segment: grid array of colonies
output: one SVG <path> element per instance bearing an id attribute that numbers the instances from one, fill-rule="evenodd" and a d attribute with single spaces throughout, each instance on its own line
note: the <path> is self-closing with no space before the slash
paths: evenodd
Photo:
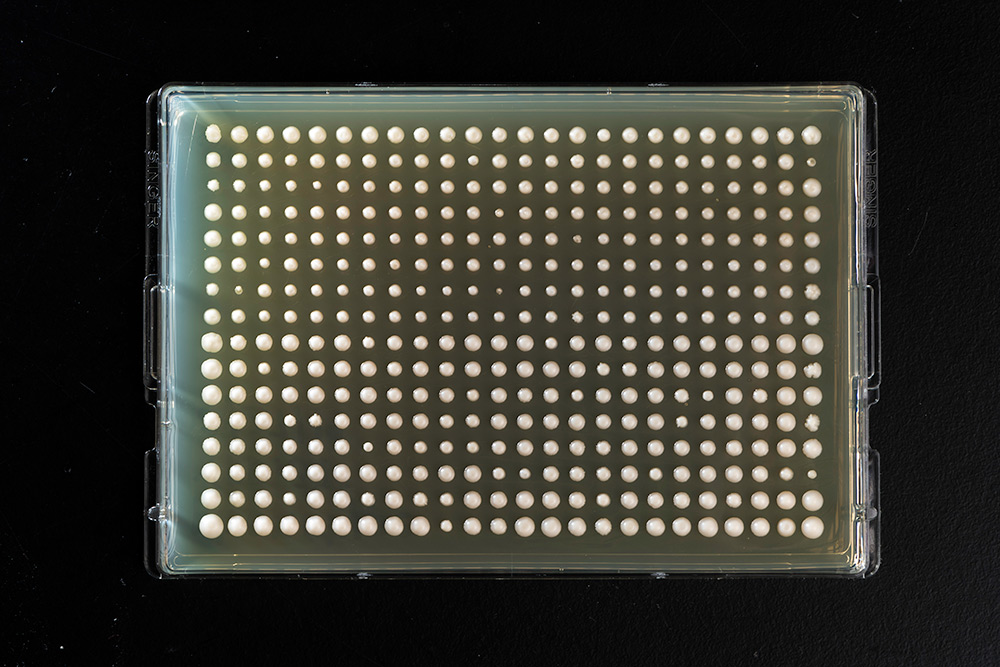
<path id="1" fill-rule="evenodd" d="M 683 538 L 821 537 L 827 529 L 812 461 L 823 454 L 820 379 L 825 361 L 820 280 L 821 208 L 815 203 L 823 188 L 811 148 L 823 140 L 818 127 L 489 127 L 209 126 L 205 162 L 218 175 L 205 183 L 203 283 L 218 304 L 204 311 L 202 512 L 198 528 L 205 538 L 307 534 L 319 537 L 452 534 L 539 537 L 586 534 Z M 241 203 L 222 207 L 223 192 Z"/>

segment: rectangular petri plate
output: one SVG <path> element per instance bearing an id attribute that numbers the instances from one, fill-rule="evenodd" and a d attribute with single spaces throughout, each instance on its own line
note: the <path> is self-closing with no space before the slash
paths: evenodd
<path id="1" fill-rule="evenodd" d="M 867 442 L 867 410 L 875 390 L 874 212 L 864 188 L 874 174 L 874 104 L 858 87 L 814 86 L 761 88 L 282 88 L 170 86 L 153 96 L 147 181 L 150 189 L 149 382 L 160 424 L 149 480 L 150 565 L 159 575 L 265 573 L 761 573 L 866 574 L 877 566 L 876 478 Z"/>

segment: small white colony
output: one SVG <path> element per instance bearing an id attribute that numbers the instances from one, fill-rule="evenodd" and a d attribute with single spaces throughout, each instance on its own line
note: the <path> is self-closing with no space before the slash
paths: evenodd
<path id="1" fill-rule="evenodd" d="M 739 125 L 724 117 L 675 125 L 640 117 L 615 124 L 445 119 L 415 126 L 404 115 L 389 121 L 207 126 L 205 163 L 213 172 L 203 210 L 203 276 L 210 299 L 199 340 L 203 424 L 199 532 L 206 538 L 253 536 L 318 542 L 421 539 L 444 534 L 495 546 L 502 540 L 566 541 L 579 538 L 644 541 L 666 551 L 670 541 L 714 541 L 721 550 L 756 539 L 820 539 L 829 530 L 817 461 L 824 460 L 821 372 L 832 356 L 820 322 L 831 319 L 820 288 L 823 186 L 811 153 L 823 138 L 817 126 Z M 781 178 L 766 179 L 768 146 L 778 149 Z M 806 479 L 816 487 L 797 496 L 785 487 Z M 256 164 L 267 177 L 238 176 Z"/>

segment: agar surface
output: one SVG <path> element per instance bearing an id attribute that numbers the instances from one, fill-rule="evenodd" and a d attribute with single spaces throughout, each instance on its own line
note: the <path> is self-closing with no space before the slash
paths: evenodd
<path id="1" fill-rule="evenodd" d="M 592 552 L 740 553 L 756 547 L 802 552 L 836 540 L 844 503 L 836 393 L 843 303 L 836 279 L 843 211 L 828 203 L 838 184 L 837 148 L 823 148 L 836 129 L 773 114 L 752 123 L 708 113 L 700 124 L 669 124 L 670 113 L 575 117 L 569 110 L 558 118 L 495 121 L 487 112 L 434 123 L 382 114 L 379 122 L 281 122 L 281 113 L 196 118 L 191 155 L 206 176 L 189 195 L 197 229 L 187 283 L 200 292 L 196 324 L 177 344 L 197 352 L 197 388 L 184 397 L 199 423 L 187 426 L 195 502 L 183 508 L 200 541 L 234 553 L 253 539 L 250 551 L 371 552 L 568 552 L 576 539 Z"/>

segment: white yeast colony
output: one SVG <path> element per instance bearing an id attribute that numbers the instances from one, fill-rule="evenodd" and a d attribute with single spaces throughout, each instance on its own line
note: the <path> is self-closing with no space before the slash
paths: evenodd
<path id="1" fill-rule="evenodd" d="M 392 126 L 209 126 L 203 263 L 207 294 L 214 299 L 201 340 L 204 414 L 201 535 L 423 536 L 438 532 L 551 538 L 586 534 L 688 538 L 822 537 L 824 500 L 809 462 L 823 455 L 820 417 L 824 302 L 818 282 L 822 184 L 811 149 L 823 140 L 818 127 L 689 127 L 474 126 L 406 127 Z M 350 438 L 294 440 L 281 435 L 302 422 L 317 432 L 330 423 Z M 573 224 L 588 219 L 608 223 L 586 239 Z M 431 521 L 435 508 L 462 508 L 460 520 Z M 432 448 L 457 463 L 430 466 L 420 462 Z M 241 203 L 223 208 L 216 193 L 228 191 Z"/>

